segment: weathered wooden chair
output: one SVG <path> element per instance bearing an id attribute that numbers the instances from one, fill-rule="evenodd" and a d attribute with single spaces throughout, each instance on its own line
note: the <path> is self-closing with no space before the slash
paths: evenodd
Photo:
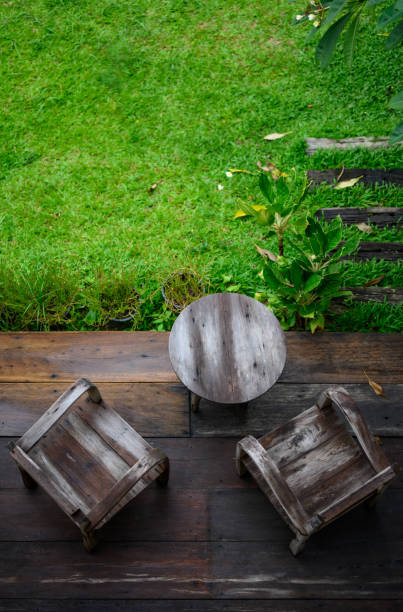
<path id="1" fill-rule="evenodd" d="M 395 476 L 394 470 L 370 432 L 364 419 L 347 391 L 341 387 L 332 387 L 322 393 L 315 405 L 283 425 L 258 440 L 248 435 L 237 444 L 236 464 L 239 475 L 249 472 L 295 534 L 295 538 L 290 543 L 291 552 L 296 555 L 300 552 L 311 535 L 363 501 L 368 500 L 374 504 L 386 486 Z M 356 438 L 352 437 L 346 426 L 346 420 Z"/>
<path id="2" fill-rule="evenodd" d="M 72 385 L 15 444 L 10 445 L 11 454 L 17 463 L 25 485 L 29 488 L 40 485 L 81 530 L 84 546 L 89 552 L 96 544 L 96 532 L 120 509 L 156 479 L 162 486 L 167 483 L 169 475 L 169 462 L 167 456 L 160 450 L 151 446 L 114 410 L 104 404 L 96 386 L 82 377 Z M 87 397 L 78 401 L 86 391 Z"/>

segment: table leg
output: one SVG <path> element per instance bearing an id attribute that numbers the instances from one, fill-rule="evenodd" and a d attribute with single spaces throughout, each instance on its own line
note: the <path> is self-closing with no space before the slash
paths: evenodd
<path id="1" fill-rule="evenodd" d="M 190 404 L 192 412 L 198 412 L 200 403 L 201 397 L 197 395 L 190 391 Z"/>

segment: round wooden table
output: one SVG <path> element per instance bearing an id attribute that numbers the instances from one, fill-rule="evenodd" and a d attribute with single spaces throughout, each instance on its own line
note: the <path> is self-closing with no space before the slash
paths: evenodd
<path id="1" fill-rule="evenodd" d="M 278 320 L 270 310 L 258 301 L 243 295 L 232 293 L 221 293 L 206 296 L 194 302 L 185 308 L 174 323 L 169 340 L 169 354 L 173 369 L 181 381 L 191 392 L 192 410 L 197 410 L 201 398 L 224 404 L 237 404 L 246 403 L 260 396 L 274 384 L 282 372 L 286 358 L 285 336 Z"/>

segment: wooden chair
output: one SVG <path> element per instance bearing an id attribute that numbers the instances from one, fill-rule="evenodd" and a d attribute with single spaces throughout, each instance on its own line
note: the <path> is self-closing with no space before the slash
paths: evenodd
<path id="1" fill-rule="evenodd" d="M 11 454 L 17 463 L 25 485 L 30 488 L 39 484 L 81 530 L 84 546 L 89 552 L 96 544 L 96 533 L 120 509 L 156 479 L 162 485 L 166 485 L 169 477 L 169 462 L 167 456 L 160 450 L 151 446 L 114 410 L 104 404 L 96 386 L 82 377 L 72 385 L 15 444 L 10 445 Z M 87 398 L 80 398 L 87 391 Z"/>
<path id="2" fill-rule="evenodd" d="M 370 432 L 364 419 L 347 391 L 341 387 L 331 387 L 320 395 L 317 404 L 258 440 L 248 435 L 237 444 L 236 463 L 239 476 L 249 472 L 295 534 L 295 538 L 290 543 L 291 552 L 296 555 L 300 552 L 311 535 L 363 501 L 370 499 L 373 505 L 396 474 Z M 350 434 L 346 425 L 346 420 L 355 436 L 355 440 Z"/>

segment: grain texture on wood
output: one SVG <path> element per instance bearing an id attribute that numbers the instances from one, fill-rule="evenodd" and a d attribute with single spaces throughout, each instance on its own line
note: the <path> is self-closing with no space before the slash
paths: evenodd
<path id="1" fill-rule="evenodd" d="M 355 260 L 360 261 L 373 259 L 391 261 L 398 261 L 403 259 L 403 243 L 395 242 L 369 242 L 361 241 L 357 252 L 351 255 L 345 256 L 341 259 L 348 260 Z"/>
<path id="2" fill-rule="evenodd" d="M 277 382 L 269 392 L 249 404 L 247 408 L 234 406 L 229 410 L 227 406 L 202 401 L 200 413 L 191 415 L 192 429 L 193 436 L 214 437 L 237 436 L 241 437 L 250 434 L 260 437 L 265 433 L 285 423 L 310 407 L 318 395 L 327 388 L 328 384 L 290 384 Z M 386 397 L 377 396 L 367 383 L 358 384 L 350 384 L 344 385 L 354 398 L 370 427 L 371 431 L 378 435 L 390 436 L 403 435 L 403 420 L 402 407 L 403 385 L 382 384 Z"/>
<path id="3" fill-rule="evenodd" d="M 400 562 L 403 549 L 401 534 L 392 542 L 361 540 L 358 547 L 353 532 L 346 532 L 342 545 L 330 535 L 333 528 L 316 535 L 317 545 L 313 541 L 300 563 L 291 562 L 288 551 L 281 542 L 211 542 L 164 543 L 162 555 L 160 542 L 118 543 L 105 543 L 94 558 L 84 556 L 75 543 L 0 543 L 0 576 L 3 598 L 53 598 L 61 600 L 81 597 L 103 599 L 159 599 L 163 593 L 165 598 L 198 599 L 225 598 L 247 599 L 254 598 L 272 599 L 325 598 L 334 599 L 403 599 Z"/>
<path id="4" fill-rule="evenodd" d="M 357 184 L 371 185 L 380 184 L 393 184 L 399 186 L 403 186 L 403 169 L 397 168 L 387 170 L 381 169 L 353 168 L 335 168 L 337 169 L 317 170 L 308 170 L 307 175 L 307 179 L 314 182 L 310 187 L 311 191 L 314 187 L 325 183 L 330 185 L 334 185 L 338 182 L 349 180 L 360 177 L 360 179 Z"/>
<path id="5" fill-rule="evenodd" d="M 170 360 L 178 377 L 188 389 L 198 396 L 217 402 L 229 404 L 244 403 L 259 396 L 272 386 L 279 376 L 284 366 L 286 356 L 284 334 L 278 321 L 269 309 L 252 298 L 237 294 L 223 293 L 204 297 L 185 308 L 177 319 L 171 332 L 169 343 Z"/>
<path id="6" fill-rule="evenodd" d="M 168 333 L 160 332 L 140 332 L 0 332 L 0 382 L 72 382 L 83 375 L 94 382 L 178 382 L 168 358 Z"/>
<path id="7" fill-rule="evenodd" d="M 389 225 L 401 225 L 403 222 L 403 208 L 391 207 L 347 207 L 343 208 L 322 208 L 314 214 L 319 219 L 323 218 L 328 222 L 337 217 L 340 216 L 344 224 L 349 225 L 363 223 L 370 223 L 378 227 L 383 228 Z"/>
<path id="8" fill-rule="evenodd" d="M 332 310 L 343 311 L 349 307 L 345 304 L 345 299 L 355 302 L 378 302 L 398 305 L 403 302 L 403 287 L 385 287 L 371 286 L 369 287 L 347 287 L 346 290 L 351 291 L 352 295 L 347 298 L 343 297 L 332 300 Z"/>
<path id="9" fill-rule="evenodd" d="M 341 601 L 325 599 L 313 600 L 293 600 L 289 601 L 276 599 L 264 600 L 235 600 L 231 599 L 221 600 L 193 600 L 163 599 L 163 597 L 159 600 L 110 600 L 72 599 L 63 601 L 63 612 L 127 612 L 346 612 L 346 608 L 352 612 L 395 612 L 403 607 L 403 600 L 347 600 Z M 42 600 L 20 599 L 14 600 L 0 600 L 0 612 L 60 612 L 60 604 L 57 600 L 41 599 Z"/>
<path id="10" fill-rule="evenodd" d="M 381 149 L 389 147 L 389 137 L 366 137 L 362 136 L 359 137 L 339 139 L 321 138 L 313 138 L 311 137 L 306 139 L 307 147 L 306 151 L 307 155 L 312 155 L 318 151 L 324 149 L 331 149 L 342 150 L 358 148 Z"/>
<path id="11" fill-rule="evenodd" d="M 188 434 L 189 419 L 188 414 L 188 394 L 186 389 L 178 383 L 102 383 L 99 387 L 106 404 L 115 410 L 136 430 L 146 437 L 175 436 L 183 436 Z M 46 410 L 65 389 L 65 384 L 55 383 L 0 383 L 0 435 L 13 436 L 21 436 Z"/>

